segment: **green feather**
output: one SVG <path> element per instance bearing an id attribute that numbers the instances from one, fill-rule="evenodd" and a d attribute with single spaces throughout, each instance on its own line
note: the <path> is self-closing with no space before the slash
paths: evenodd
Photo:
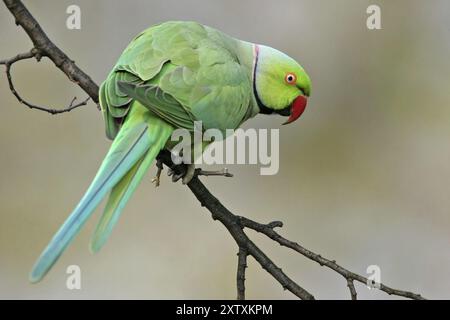
<path id="1" fill-rule="evenodd" d="M 194 121 L 195 119 L 191 113 L 169 94 L 166 93 L 157 86 L 153 85 L 135 85 L 131 83 L 123 82 L 119 82 L 119 88 L 129 96 L 140 102 L 152 112 L 177 128 L 183 128 L 193 132 L 194 128 Z"/>
<path id="2" fill-rule="evenodd" d="M 155 117 L 144 108 L 139 103 L 135 102 L 128 118 L 112 145 L 91 185 L 77 206 L 52 239 L 35 264 L 30 275 L 30 279 L 33 283 L 39 281 L 48 271 L 77 234 L 103 198 L 142 157 L 146 154 L 149 149 L 153 150 L 152 153 L 154 159 L 156 150 L 163 147 L 172 129 L 172 127 L 160 119 Z"/>
<path id="3" fill-rule="evenodd" d="M 223 132 L 227 129 L 236 129 L 246 120 L 258 114 L 259 110 L 254 89 L 259 93 L 261 102 L 274 110 L 286 108 L 299 93 L 308 95 L 311 89 L 309 77 L 293 59 L 269 47 L 261 46 L 257 71 L 255 72 L 254 44 L 234 39 L 215 29 L 193 22 L 167 22 L 147 29 L 134 38 L 124 51 L 113 69 L 100 87 L 99 96 L 107 137 L 114 140 L 93 182 L 77 206 L 40 256 L 29 277 L 34 282 L 39 281 L 47 272 L 70 243 L 104 197 L 111 193 L 91 242 L 91 250 L 98 251 L 110 234 L 124 207 L 154 159 L 162 148 L 171 148 L 174 142 L 168 141 L 171 132 L 178 127 L 193 131 L 195 121 L 202 121 L 203 129 L 215 128 Z M 297 82 L 294 86 L 285 84 L 284 77 L 287 71 L 297 73 Z"/>
<path id="4" fill-rule="evenodd" d="M 157 138 L 150 147 L 146 155 L 139 160 L 133 167 L 114 187 L 111 192 L 102 216 L 91 240 L 91 251 L 95 252 L 99 251 L 106 241 L 111 233 L 114 226 L 117 222 L 120 215 L 123 209 L 138 185 L 146 173 L 149 167 L 160 151 L 164 146 L 172 131 L 172 127 L 159 120 L 160 124 L 150 126 L 150 130 L 156 129 L 160 132 L 152 132 Z"/>
<path id="5" fill-rule="evenodd" d="M 192 130 L 193 121 L 202 120 L 204 129 L 213 128 L 221 130 L 237 128 L 243 121 L 257 113 L 252 94 L 252 81 L 253 45 L 232 38 L 216 30 L 194 22 L 167 22 L 147 29 L 137 36 L 124 51 L 106 81 L 109 115 L 113 118 L 120 118 L 129 110 L 122 107 L 130 96 L 138 100 L 153 112 L 175 126 Z M 133 90 L 125 92 L 119 83 L 127 83 L 134 87 Z"/>

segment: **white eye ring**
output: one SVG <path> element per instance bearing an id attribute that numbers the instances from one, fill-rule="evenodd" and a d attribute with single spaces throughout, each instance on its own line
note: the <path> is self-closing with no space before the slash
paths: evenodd
<path id="1" fill-rule="evenodd" d="M 297 79 L 296 75 L 293 73 L 287 73 L 285 77 L 285 82 L 288 84 L 292 85 L 296 83 Z"/>

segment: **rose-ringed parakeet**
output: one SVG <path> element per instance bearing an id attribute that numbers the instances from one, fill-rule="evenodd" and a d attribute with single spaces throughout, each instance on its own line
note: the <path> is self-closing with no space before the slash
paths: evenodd
<path id="1" fill-rule="evenodd" d="M 259 114 L 277 114 L 289 117 L 285 123 L 293 122 L 303 113 L 311 88 L 310 79 L 302 67 L 294 60 L 285 54 L 272 48 L 235 39 L 215 29 L 193 22 L 167 22 L 149 28 L 135 37 L 125 50 L 100 88 L 99 97 L 106 128 L 107 137 L 114 140 L 92 183 L 78 205 L 60 228 L 34 265 L 30 277 L 32 283 L 41 280 L 79 231 L 105 196 L 109 195 L 104 211 L 91 242 L 92 252 L 99 250 L 109 235 L 122 210 L 160 151 L 172 147 L 170 136 L 174 129 L 183 128 L 193 132 L 195 121 L 202 121 L 203 129 L 215 128 L 223 131 L 237 128 L 245 121 Z"/>

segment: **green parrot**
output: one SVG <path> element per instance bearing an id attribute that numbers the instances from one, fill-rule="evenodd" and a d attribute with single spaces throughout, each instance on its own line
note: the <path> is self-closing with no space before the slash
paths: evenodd
<path id="1" fill-rule="evenodd" d="M 296 61 L 276 49 L 235 39 L 213 28 L 194 22 L 171 21 L 150 27 L 135 37 L 124 51 L 114 67 L 100 87 L 99 98 L 108 138 L 114 140 L 93 181 L 78 205 L 60 228 L 37 260 L 30 274 L 31 283 L 40 281 L 54 264 L 82 227 L 105 196 L 109 195 L 104 211 L 92 238 L 90 247 L 93 252 L 98 251 L 106 241 L 126 204 L 160 151 L 174 147 L 169 138 L 175 129 L 182 128 L 194 132 L 194 121 L 201 121 L 203 130 L 214 128 L 223 131 L 238 128 L 242 123 L 258 114 L 277 114 L 288 117 L 286 123 L 294 122 L 304 111 L 311 89 L 310 77 Z M 188 169 L 182 181 L 188 183 L 194 171 Z"/>

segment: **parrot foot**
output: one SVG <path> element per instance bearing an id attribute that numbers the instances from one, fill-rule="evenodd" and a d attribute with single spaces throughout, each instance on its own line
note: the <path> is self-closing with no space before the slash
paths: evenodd
<path id="1" fill-rule="evenodd" d="M 160 176 L 163 169 L 163 161 L 161 159 L 157 159 L 156 165 L 157 169 L 157 172 L 155 177 L 151 180 L 153 184 L 154 183 L 155 183 L 155 187 L 159 187 L 160 183 Z"/>
<path id="2" fill-rule="evenodd" d="M 228 171 L 228 168 L 223 168 L 222 170 L 212 171 L 205 171 L 201 169 L 196 169 L 195 175 L 198 176 L 220 176 L 229 177 L 233 177 L 233 174 Z"/>
<path id="3" fill-rule="evenodd" d="M 173 169 L 171 167 L 168 171 L 168 176 L 172 176 L 172 180 L 173 182 L 177 182 L 181 178 L 183 184 L 187 184 L 191 181 L 194 176 L 196 171 L 195 166 L 194 164 L 180 164 L 182 165 L 177 165 L 180 169 L 180 173 L 175 173 L 177 172 Z"/>

